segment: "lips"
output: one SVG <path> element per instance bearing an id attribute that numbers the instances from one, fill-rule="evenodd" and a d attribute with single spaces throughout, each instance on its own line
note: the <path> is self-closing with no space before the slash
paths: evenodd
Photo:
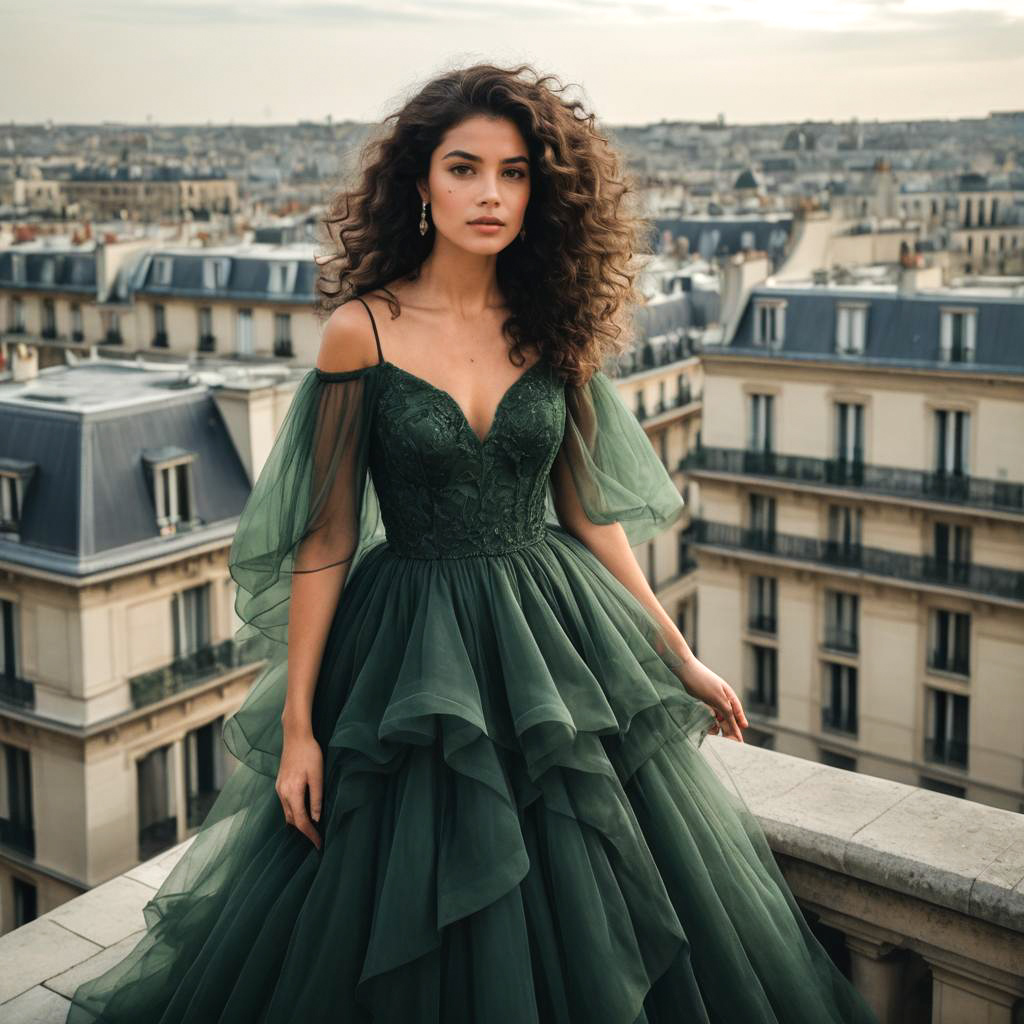
<path id="1" fill-rule="evenodd" d="M 478 218 L 468 223 L 473 224 L 490 224 L 498 226 L 502 226 L 505 223 L 495 218 Z"/>

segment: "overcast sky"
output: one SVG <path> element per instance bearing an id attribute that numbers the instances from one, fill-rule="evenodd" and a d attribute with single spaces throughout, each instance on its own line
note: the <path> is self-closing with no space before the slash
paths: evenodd
<path id="1" fill-rule="evenodd" d="M 888 119 L 986 115 L 992 109 L 1024 109 L 1024 0 L 640 0 L 618 3 L 607 0 L 423 0 L 338 3 L 321 0 L 0 0 L 0 121 L 123 121 L 264 123 L 326 118 L 378 121 L 430 75 L 481 59 L 503 64 L 526 61 L 580 87 L 579 93 L 605 122 L 637 124 L 666 119 L 714 118 L 720 111 L 730 123 L 832 118 Z"/>

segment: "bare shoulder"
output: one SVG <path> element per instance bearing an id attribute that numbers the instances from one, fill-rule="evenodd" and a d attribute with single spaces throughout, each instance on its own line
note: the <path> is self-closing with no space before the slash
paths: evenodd
<path id="1" fill-rule="evenodd" d="M 351 371 L 375 365 L 378 361 L 377 349 L 372 326 L 367 310 L 359 301 L 350 300 L 335 308 L 324 325 L 316 365 L 321 371 L 333 373 Z"/>

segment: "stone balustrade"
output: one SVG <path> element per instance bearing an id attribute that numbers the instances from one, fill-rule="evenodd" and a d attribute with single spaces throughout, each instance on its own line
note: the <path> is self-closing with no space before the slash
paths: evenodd
<path id="1" fill-rule="evenodd" d="M 1020 1024 L 1024 1019 L 1024 815 L 710 736 L 701 749 L 728 789 L 737 791 L 761 823 L 784 874 L 813 927 L 875 1009 L 882 1024 Z M 191 840 L 177 846 L 74 899 L 0 939 L 0 1019 L 6 1024 L 63 1022 L 73 988 L 124 955 L 143 933 L 142 910 Z"/>

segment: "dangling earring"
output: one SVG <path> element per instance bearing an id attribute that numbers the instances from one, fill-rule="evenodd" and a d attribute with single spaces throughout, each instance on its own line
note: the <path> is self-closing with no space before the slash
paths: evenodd
<path id="1" fill-rule="evenodd" d="M 526 237 L 526 230 L 524 226 L 519 233 L 519 237 L 521 241 L 525 241 Z"/>
<path id="2" fill-rule="evenodd" d="M 428 225 L 426 217 L 426 212 L 427 202 L 422 200 L 421 217 L 419 223 L 419 231 L 421 236 L 426 234 L 428 229 Z"/>

